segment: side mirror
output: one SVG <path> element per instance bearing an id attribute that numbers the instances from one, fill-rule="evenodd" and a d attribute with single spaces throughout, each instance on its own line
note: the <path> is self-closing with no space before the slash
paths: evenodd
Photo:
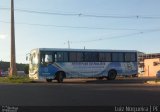
<path id="1" fill-rule="evenodd" d="M 26 61 L 28 61 L 28 56 L 26 56 Z"/>
<path id="2" fill-rule="evenodd" d="M 30 53 L 26 54 L 26 61 L 29 61 L 30 57 Z"/>

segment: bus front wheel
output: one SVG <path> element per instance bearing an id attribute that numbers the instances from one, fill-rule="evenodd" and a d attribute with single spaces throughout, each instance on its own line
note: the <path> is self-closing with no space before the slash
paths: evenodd
<path id="1" fill-rule="evenodd" d="M 108 76 L 107 79 L 110 80 L 115 80 L 116 76 L 117 76 L 117 72 L 114 70 L 112 70 L 108 72 Z"/>
<path id="2" fill-rule="evenodd" d="M 58 82 L 58 83 L 62 83 L 64 78 L 64 73 L 63 72 L 59 72 L 56 77 L 56 78 Z"/>

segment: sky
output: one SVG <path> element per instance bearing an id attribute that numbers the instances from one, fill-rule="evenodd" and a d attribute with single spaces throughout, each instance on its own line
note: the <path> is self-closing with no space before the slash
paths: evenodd
<path id="1" fill-rule="evenodd" d="M 30 52 L 33 48 L 68 48 L 68 40 L 71 48 L 75 48 L 82 49 L 85 47 L 87 49 L 105 49 L 128 50 L 137 50 L 141 52 L 150 53 L 160 53 L 160 48 L 159 44 L 160 36 L 160 0 L 14 0 L 15 16 L 15 28 L 16 50 L 16 61 L 19 63 L 27 63 L 26 58 L 26 54 Z M 10 4 L 11 0 L 0 0 L 0 60 L 5 61 L 10 61 Z"/>

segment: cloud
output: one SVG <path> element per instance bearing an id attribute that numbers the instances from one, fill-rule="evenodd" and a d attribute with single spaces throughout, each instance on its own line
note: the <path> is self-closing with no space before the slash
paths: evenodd
<path id="1" fill-rule="evenodd" d="M 0 39 L 6 39 L 7 35 L 3 34 L 0 34 Z"/>

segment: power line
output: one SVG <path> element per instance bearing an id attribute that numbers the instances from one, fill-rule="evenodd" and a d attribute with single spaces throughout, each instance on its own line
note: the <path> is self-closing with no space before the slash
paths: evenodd
<path id="1" fill-rule="evenodd" d="M 85 41 L 74 41 L 71 43 L 87 43 L 100 41 L 112 39 L 123 38 L 136 35 L 142 34 L 144 32 L 139 32 L 137 33 L 132 33 L 124 35 L 118 36 L 114 36 L 103 38 L 99 38 Z"/>
<path id="2" fill-rule="evenodd" d="M 132 33 L 124 35 L 117 36 L 113 36 L 104 38 L 99 38 L 90 40 L 82 41 L 73 41 L 70 43 L 74 44 L 87 43 L 96 42 L 100 41 L 113 39 L 126 38 L 130 38 L 131 36 L 145 34 L 146 33 L 159 32 L 160 30 L 160 29 L 155 29 L 151 30 L 147 30 L 143 32 Z"/>
<path id="3" fill-rule="evenodd" d="M 78 16 L 91 17 L 95 17 L 110 18 L 129 18 L 127 19 L 135 18 L 140 19 L 138 18 L 149 19 L 160 19 L 160 17 L 146 16 L 111 16 L 101 15 L 103 16 L 95 15 L 90 15 L 79 13 L 60 13 L 54 12 L 56 13 L 50 12 L 46 12 L 36 11 L 30 10 L 18 9 L 14 9 L 17 11 L 31 13 L 35 13 L 44 14 L 55 15 L 70 16 Z M 98 29 L 113 30 L 137 30 L 137 31 L 139 30 L 140 32 L 140 29 L 132 29 L 126 28 L 128 29 L 122 28 L 108 28 L 92 27 L 71 26 L 55 25 L 38 24 L 24 23 L 15 23 L 17 24 L 21 24 L 30 25 L 39 26 L 52 27 L 56 27 L 71 28 L 75 28 L 90 29 Z M 127 35 L 117 36 L 105 38 L 101 38 L 92 40 L 84 41 L 79 41 L 73 42 L 71 43 L 76 43 L 89 42 L 100 41 L 108 39 L 112 39 L 121 38 L 128 37 L 141 34 L 153 32 L 160 31 L 160 29 L 142 29 L 141 28 L 141 32 L 128 34 Z M 9 8 L 0 8 L 0 9 L 9 10 L 11 9 Z M 1 22 L 5 23 L 9 23 L 11 22 L 4 21 L 0 21 Z M 142 31 L 143 30 L 143 33 Z"/>
<path id="4" fill-rule="evenodd" d="M 136 31 L 149 30 L 147 29 L 141 29 L 127 28 L 111 28 L 97 27 L 93 27 L 79 26 L 69 26 L 65 25 L 67 26 L 63 25 L 54 25 L 42 24 L 38 24 L 26 23 L 20 22 L 22 23 L 19 22 L 14 23 L 17 24 L 28 25 L 35 26 L 50 27 L 54 27 L 65 28 L 80 29 L 92 29 L 107 30 L 125 30 Z M 7 21 L 4 21 L 0 20 L 1 23 L 11 23 Z"/>
<path id="5" fill-rule="evenodd" d="M 112 15 L 96 15 L 90 14 L 76 13 L 66 13 L 54 12 L 40 11 L 31 10 L 19 9 L 15 9 L 15 11 L 28 13 L 41 14 L 53 15 L 66 16 L 73 16 L 82 17 L 86 17 L 101 18 L 107 18 L 122 19 L 160 19 L 160 17 L 156 16 L 148 16 L 134 15 L 126 16 Z M 10 8 L 0 8 L 0 9 L 5 10 L 10 10 Z"/>
<path id="6" fill-rule="evenodd" d="M 108 28 L 100 28 L 96 27 L 98 28 L 94 27 L 81 27 L 69 26 L 65 26 L 51 25 L 37 24 L 23 23 L 15 23 L 17 24 L 32 25 L 37 26 L 41 26 L 46 27 L 44 26 L 51 27 L 57 27 L 72 28 L 80 28 L 95 29 L 100 29 L 115 30 L 135 30 L 139 31 L 137 30 L 142 31 L 137 33 L 132 33 L 124 35 L 119 36 L 115 36 L 104 38 L 99 38 L 90 40 L 82 41 L 69 41 L 73 44 L 80 43 L 85 43 L 94 42 L 112 39 L 125 38 L 130 37 L 136 35 L 138 35 L 146 33 L 159 32 L 160 30 L 160 29 L 140 29 L 142 30 L 138 29 L 122 29 L 124 28 L 120 29 Z M 5 23 L 9 23 L 11 22 L 5 21 L 1 21 L 0 19 L 0 22 Z"/>

